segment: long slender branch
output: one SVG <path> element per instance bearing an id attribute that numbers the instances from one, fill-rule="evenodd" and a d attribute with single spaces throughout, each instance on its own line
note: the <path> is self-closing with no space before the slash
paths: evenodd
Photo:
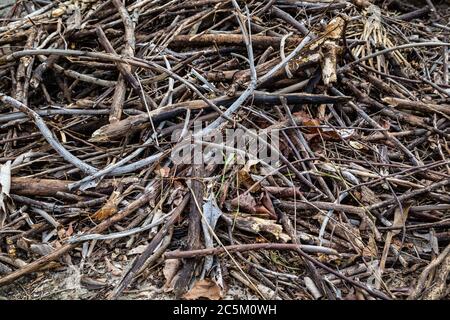
<path id="1" fill-rule="evenodd" d="M 27 106 L 15 99 L 0 92 L 0 101 L 6 104 L 18 109 L 27 115 L 36 125 L 41 132 L 43 136 L 50 145 L 54 148 L 57 153 L 67 161 L 75 166 L 85 173 L 90 174 L 96 173 L 97 169 L 87 164 L 75 156 L 62 146 L 59 141 L 55 139 L 52 133 L 43 120 L 38 114 Z"/>
<path id="2" fill-rule="evenodd" d="M 197 257 L 202 257 L 212 255 L 216 255 L 221 254 L 225 252 L 241 252 L 259 250 L 285 250 L 296 251 L 299 247 L 306 252 L 313 253 L 317 253 L 333 255 L 338 255 L 339 253 L 335 250 L 330 248 L 319 246 L 307 245 L 303 245 L 279 243 L 258 243 L 254 244 L 248 244 L 232 245 L 223 247 L 209 248 L 196 250 L 182 251 L 171 251 L 164 254 L 164 259 L 183 259 Z"/>

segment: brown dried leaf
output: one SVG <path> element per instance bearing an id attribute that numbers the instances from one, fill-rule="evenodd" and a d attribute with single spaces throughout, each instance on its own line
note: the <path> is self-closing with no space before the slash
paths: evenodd
<path id="1" fill-rule="evenodd" d="M 118 205 L 120 201 L 120 193 L 116 191 L 114 191 L 103 207 L 93 214 L 92 218 L 98 221 L 100 221 L 104 220 L 117 213 L 118 209 Z"/>
<path id="2" fill-rule="evenodd" d="M 238 180 L 240 185 L 242 185 L 248 189 L 252 187 L 253 186 L 255 182 L 248 171 L 244 168 L 238 171 Z M 256 192 L 260 190 L 261 188 L 259 184 L 248 191 L 252 192 Z"/>
<path id="3" fill-rule="evenodd" d="M 329 140 L 336 141 L 343 139 L 344 137 L 348 137 L 349 133 L 346 131 L 335 130 L 331 128 L 319 128 L 322 124 L 319 119 L 303 118 L 302 125 L 306 127 L 305 130 L 305 136 L 309 142 L 310 141 L 320 136 L 323 139 Z"/>
<path id="4" fill-rule="evenodd" d="M 128 256 L 134 255 L 141 254 L 144 252 L 148 245 L 144 244 L 133 248 L 134 249 L 129 250 L 126 254 Z"/>
<path id="5" fill-rule="evenodd" d="M 271 199 L 268 192 L 266 190 L 262 195 L 261 201 L 264 206 L 269 212 L 270 217 L 274 219 L 277 219 L 278 217 L 276 213 Z"/>
<path id="6" fill-rule="evenodd" d="M 240 211 L 242 211 L 250 213 L 255 213 L 255 208 L 257 204 L 255 198 L 251 195 L 247 193 L 248 194 L 241 195 L 235 198 L 231 201 L 231 205 L 235 208 L 239 208 Z"/>
<path id="7" fill-rule="evenodd" d="M 340 17 L 335 17 L 337 18 L 332 19 L 327 26 L 325 32 L 330 39 L 340 39 L 342 36 L 343 30 L 345 25 L 345 21 L 344 19 Z"/>
<path id="8" fill-rule="evenodd" d="M 218 300 L 222 298 L 222 293 L 220 287 L 216 283 L 209 279 L 202 279 L 204 280 L 197 281 L 192 289 L 187 292 L 187 293 L 183 295 L 183 298 L 187 300 L 196 300 L 200 298 L 206 298 L 210 300 Z"/>
<path id="9" fill-rule="evenodd" d="M 66 231 L 66 237 L 69 237 L 73 235 L 74 231 L 72 224 L 73 223 L 70 223 Z"/>
<path id="10" fill-rule="evenodd" d="M 374 237 L 372 236 L 369 237 L 368 245 L 364 247 L 363 252 L 362 250 L 362 255 L 366 257 L 378 257 L 378 249 L 377 244 Z"/>
<path id="11" fill-rule="evenodd" d="M 307 127 L 306 129 L 307 133 L 311 134 L 315 134 L 320 132 L 320 128 L 317 127 L 321 125 L 321 124 L 319 120 L 317 119 L 313 119 L 309 118 L 311 119 L 305 119 L 302 124 L 302 125 Z M 311 128 L 308 128 L 309 127 Z"/>
<path id="12" fill-rule="evenodd" d="M 118 211 L 117 206 L 113 205 L 115 204 L 108 203 L 100 209 L 94 214 L 92 218 L 98 221 L 102 221 L 108 218 L 113 215 Z"/>
<path id="13" fill-rule="evenodd" d="M 337 58 L 338 46 L 332 41 L 326 41 L 321 48 L 322 58 L 322 64 L 321 62 L 322 70 L 322 77 L 324 84 L 328 86 L 331 83 L 335 83 L 337 80 Z"/>
<path id="14" fill-rule="evenodd" d="M 104 259 L 105 261 L 107 270 L 114 276 L 118 276 L 117 277 L 122 275 L 122 270 L 117 267 L 106 257 Z"/>
<path id="15" fill-rule="evenodd" d="M 245 194 L 237 197 L 231 201 L 231 206 L 237 209 L 239 209 L 239 211 L 248 213 L 253 214 L 269 216 L 272 216 L 272 214 L 268 208 L 267 208 L 263 205 L 257 202 L 253 196 L 249 194 Z"/>
<path id="16" fill-rule="evenodd" d="M 365 186 L 361 186 L 360 192 L 354 194 L 358 196 L 360 201 L 365 205 L 371 205 L 373 204 L 381 201 L 379 197 L 369 188 Z"/>
<path id="17" fill-rule="evenodd" d="M 394 221 L 392 227 L 395 227 L 396 229 L 391 230 L 394 236 L 395 235 L 399 234 L 402 230 L 397 228 L 402 228 L 405 226 L 405 223 L 408 217 L 409 209 L 410 209 L 410 205 L 403 207 L 403 211 L 398 208 L 395 210 L 394 217 Z"/>
<path id="18" fill-rule="evenodd" d="M 156 169 L 156 173 L 161 177 L 166 178 L 170 176 L 170 168 L 168 167 L 159 167 L 157 171 Z"/>

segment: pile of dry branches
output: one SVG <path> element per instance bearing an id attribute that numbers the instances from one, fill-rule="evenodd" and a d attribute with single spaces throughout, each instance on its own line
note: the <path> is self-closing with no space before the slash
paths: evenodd
<path id="1" fill-rule="evenodd" d="M 117 298 L 149 291 L 191 299 L 245 298 L 249 292 L 263 299 L 441 299 L 449 295 L 447 283 L 450 270 L 450 165 L 449 161 L 450 95 L 448 56 L 450 43 L 449 8 L 438 1 L 298 0 L 237 1 L 221 0 L 170 1 L 156 0 L 71 0 L 67 1 L 25 0 L 4 6 L 0 29 L 0 281 L 2 295 L 11 295 L 19 283 L 29 288 L 29 298 L 41 298 L 32 292 L 51 275 L 75 269 L 85 298 Z M 246 146 L 230 147 L 217 140 L 199 142 L 198 137 L 213 136 L 231 129 L 254 138 Z M 202 161 L 174 162 L 173 151 L 187 138 L 189 148 L 200 150 Z M 272 164 L 245 151 L 254 142 L 278 159 Z M 278 145 L 262 140 L 260 133 L 277 133 Z M 202 124 L 201 130 L 191 134 L 196 122 Z M 231 294 L 231 288 L 244 288 Z"/>

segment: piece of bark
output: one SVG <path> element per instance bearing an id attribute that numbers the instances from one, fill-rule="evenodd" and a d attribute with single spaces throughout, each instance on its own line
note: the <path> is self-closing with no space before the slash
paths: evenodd
<path id="1" fill-rule="evenodd" d="M 69 193 L 69 184 L 76 182 L 68 180 L 48 179 L 24 178 L 17 177 L 13 177 L 11 181 L 11 193 L 13 194 L 25 196 L 55 196 L 59 192 L 64 192 Z M 117 181 L 116 179 L 107 179 L 100 181 L 96 188 L 96 191 L 99 192 L 112 190 Z M 137 181 L 137 178 L 126 178 L 121 180 L 121 184 L 129 184 Z"/>
<path id="2" fill-rule="evenodd" d="M 236 45 L 243 46 L 245 45 L 244 36 L 239 34 L 206 34 L 197 36 L 187 35 L 176 35 L 168 47 L 194 47 L 199 46 L 222 45 L 231 46 Z M 270 46 L 275 48 L 279 48 L 281 43 L 281 38 L 270 36 L 252 35 L 251 40 L 254 48 L 266 48 Z M 295 36 L 287 39 L 286 44 L 290 46 L 300 43 L 303 39 L 302 37 Z"/>

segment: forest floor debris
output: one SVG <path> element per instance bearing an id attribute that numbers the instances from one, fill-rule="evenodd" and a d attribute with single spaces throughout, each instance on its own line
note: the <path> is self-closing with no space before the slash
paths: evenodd
<path id="1" fill-rule="evenodd" d="M 446 1 L 306 0 L 231 1 L 207 0 L 183 1 L 113 0 L 23 1 L 0 3 L 0 196 L 0 299 L 20 299 L 449 299 L 450 262 L 450 85 L 449 80 L 450 8 Z"/>

